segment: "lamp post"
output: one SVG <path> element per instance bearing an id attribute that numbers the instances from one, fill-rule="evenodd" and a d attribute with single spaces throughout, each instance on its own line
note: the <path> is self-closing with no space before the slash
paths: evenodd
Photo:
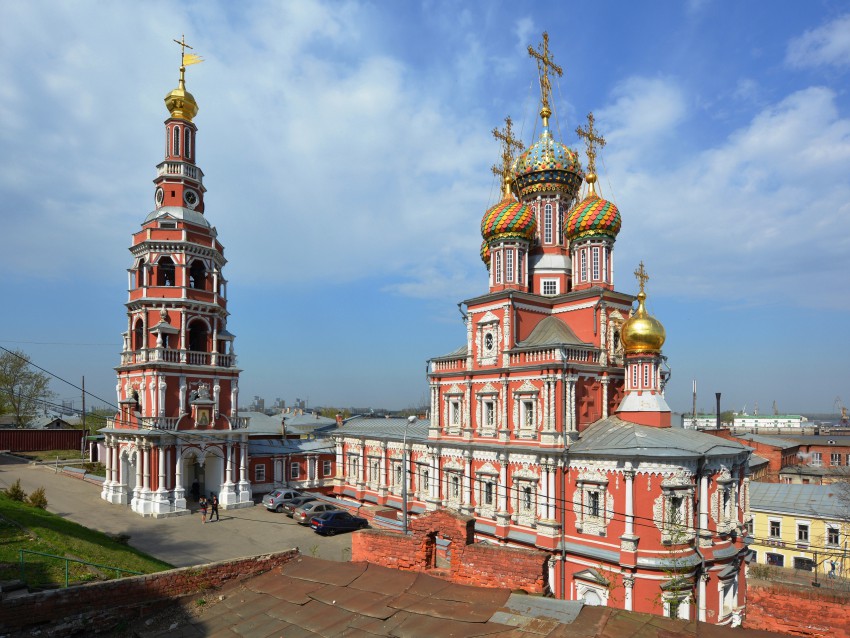
<path id="1" fill-rule="evenodd" d="M 417 418 L 415 415 L 410 415 L 405 424 L 403 440 L 403 461 L 402 476 L 403 480 L 402 489 L 402 528 L 403 534 L 407 535 L 408 531 L 408 473 L 407 452 L 406 441 L 409 425 L 414 424 Z"/>

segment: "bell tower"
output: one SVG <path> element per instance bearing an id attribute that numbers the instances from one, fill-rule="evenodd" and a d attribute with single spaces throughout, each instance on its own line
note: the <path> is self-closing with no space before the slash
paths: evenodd
<path id="1" fill-rule="evenodd" d="M 185 84 L 186 66 L 201 61 L 181 39 L 182 54 L 178 86 L 164 97 L 169 116 L 164 122 L 165 144 L 164 160 L 156 166 L 154 207 L 132 238 L 132 264 L 128 270 L 127 324 L 116 389 L 120 410 L 112 425 L 114 447 L 119 451 L 119 460 L 110 458 L 112 477 L 105 482 L 103 497 L 113 502 L 128 502 L 139 514 L 156 516 L 186 508 L 186 485 L 199 479 L 203 489 L 217 493 L 224 508 L 250 502 L 250 483 L 247 476 L 247 439 L 242 435 L 247 422 L 237 416 L 239 372 L 234 347 L 234 336 L 228 329 L 227 282 L 222 272 L 227 260 L 215 229 L 205 217 L 203 173 L 196 164 L 197 128 L 193 121 L 199 106 Z M 136 463 L 136 478 L 123 460 Z"/>

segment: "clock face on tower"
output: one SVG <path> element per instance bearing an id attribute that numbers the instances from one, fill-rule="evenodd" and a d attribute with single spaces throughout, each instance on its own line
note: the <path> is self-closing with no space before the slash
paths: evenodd
<path id="1" fill-rule="evenodd" d="M 155 192 L 155 202 L 157 207 L 160 207 L 162 205 L 164 197 L 164 191 L 162 187 L 158 187 Z"/>
<path id="2" fill-rule="evenodd" d="M 198 195 L 194 190 L 188 189 L 184 193 L 183 198 L 185 203 L 188 208 L 193 209 L 197 206 L 199 200 Z"/>

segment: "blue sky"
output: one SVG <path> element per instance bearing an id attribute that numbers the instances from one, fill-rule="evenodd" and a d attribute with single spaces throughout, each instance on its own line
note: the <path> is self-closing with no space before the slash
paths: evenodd
<path id="1" fill-rule="evenodd" d="M 554 128 L 564 142 L 577 149 L 575 128 L 591 110 L 608 142 L 600 157 L 600 186 L 621 211 L 624 226 L 615 248 L 616 289 L 636 293 L 632 272 L 641 259 L 647 266 L 650 310 L 665 324 L 672 377 L 666 397 L 675 411 L 691 408 L 691 379 L 699 381 L 699 408 L 713 408 L 713 392 L 722 391 L 724 408 L 793 411 L 831 412 L 836 396 L 849 403 L 850 229 L 850 13 L 843 2 L 448 2 L 7 2 L 0 3 L 0 220 L 2 227 L 0 346 L 25 349 L 39 365 L 113 400 L 126 297 L 130 237 L 153 206 L 154 167 L 162 158 L 163 96 L 176 85 L 181 33 L 207 61 L 188 70 L 188 87 L 199 101 L 197 156 L 206 177 L 206 213 L 226 248 L 232 330 L 242 372 L 241 400 L 305 397 L 312 404 L 406 407 L 426 396 L 425 360 L 451 351 L 466 340 L 456 303 L 487 291 L 487 274 L 478 256 L 480 218 L 499 192 L 490 170 L 500 151 L 490 132 L 510 114 L 527 145 L 539 130 L 536 66 L 525 51 L 548 30 L 553 56 L 565 73 L 553 86 Z M 73 398 L 77 391 L 57 383 L 59 398 Z"/>

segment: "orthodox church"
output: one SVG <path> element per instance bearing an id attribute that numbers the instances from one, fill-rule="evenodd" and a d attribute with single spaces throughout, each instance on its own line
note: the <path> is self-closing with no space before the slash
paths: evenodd
<path id="1" fill-rule="evenodd" d="M 248 471 L 248 419 L 237 415 L 239 372 L 233 345 L 234 335 L 227 330 L 227 282 L 222 273 L 227 260 L 216 231 L 205 215 L 203 173 L 196 163 L 197 128 L 193 121 L 199 106 L 185 85 L 185 67 L 201 60 L 185 50 L 189 45 L 178 41 L 183 48 L 178 86 L 164 97 L 169 116 L 164 123 L 164 160 L 158 164 L 154 181 L 154 209 L 143 221 L 140 230 L 133 235 L 130 251 L 133 260 L 128 272 L 127 330 L 123 335 L 123 350 L 117 372 L 116 390 L 119 412 L 100 433 L 105 435 L 103 460 L 107 471 L 101 497 L 114 504 L 129 504 L 134 512 L 148 516 L 167 516 L 188 512 L 187 496 L 215 492 L 223 510 L 254 505 Z"/>
<path id="2" fill-rule="evenodd" d="M 662 351 L 666 331 L 646 309 L 646 272 L 642 263 L 637 270 L 638 296 L 615 290 L 614 246 L 623 221 L 616 205 L 601 196 L 595 168 L 597 150 L 606 143 L 594 128 L 593 117 L 576 133 L 586 141 L 588 162 L 585 173 L 576 152 L 554 137 L 550 124 L 550 73 L 560 75 L 544 36 L 542 46 L 528 51 L 537 62 L 541 89 L 540 136 L 527 148 L 512 136 L 511 124 L 493 134 L 502 142 L 500 173 L 504 186 L 502 199 L 483 214 L 481 256 L 488 272 L 488 290 L 464 303 L 465 342 L 451 353 L 429 360 L 430 418 L 407 423 L 364 418 L 350 420 L 335 433 L 338 498 L 396 509 L 403 520 L 446 508 L 475 518 L 475 542 L 548 551 L 547 587 L 554 597 L 721 624 L 739 624 L 745 605 L 744 522 L 749 448 L 706 434 L 673 428 L 663 389 L 669 374 Z"/>

